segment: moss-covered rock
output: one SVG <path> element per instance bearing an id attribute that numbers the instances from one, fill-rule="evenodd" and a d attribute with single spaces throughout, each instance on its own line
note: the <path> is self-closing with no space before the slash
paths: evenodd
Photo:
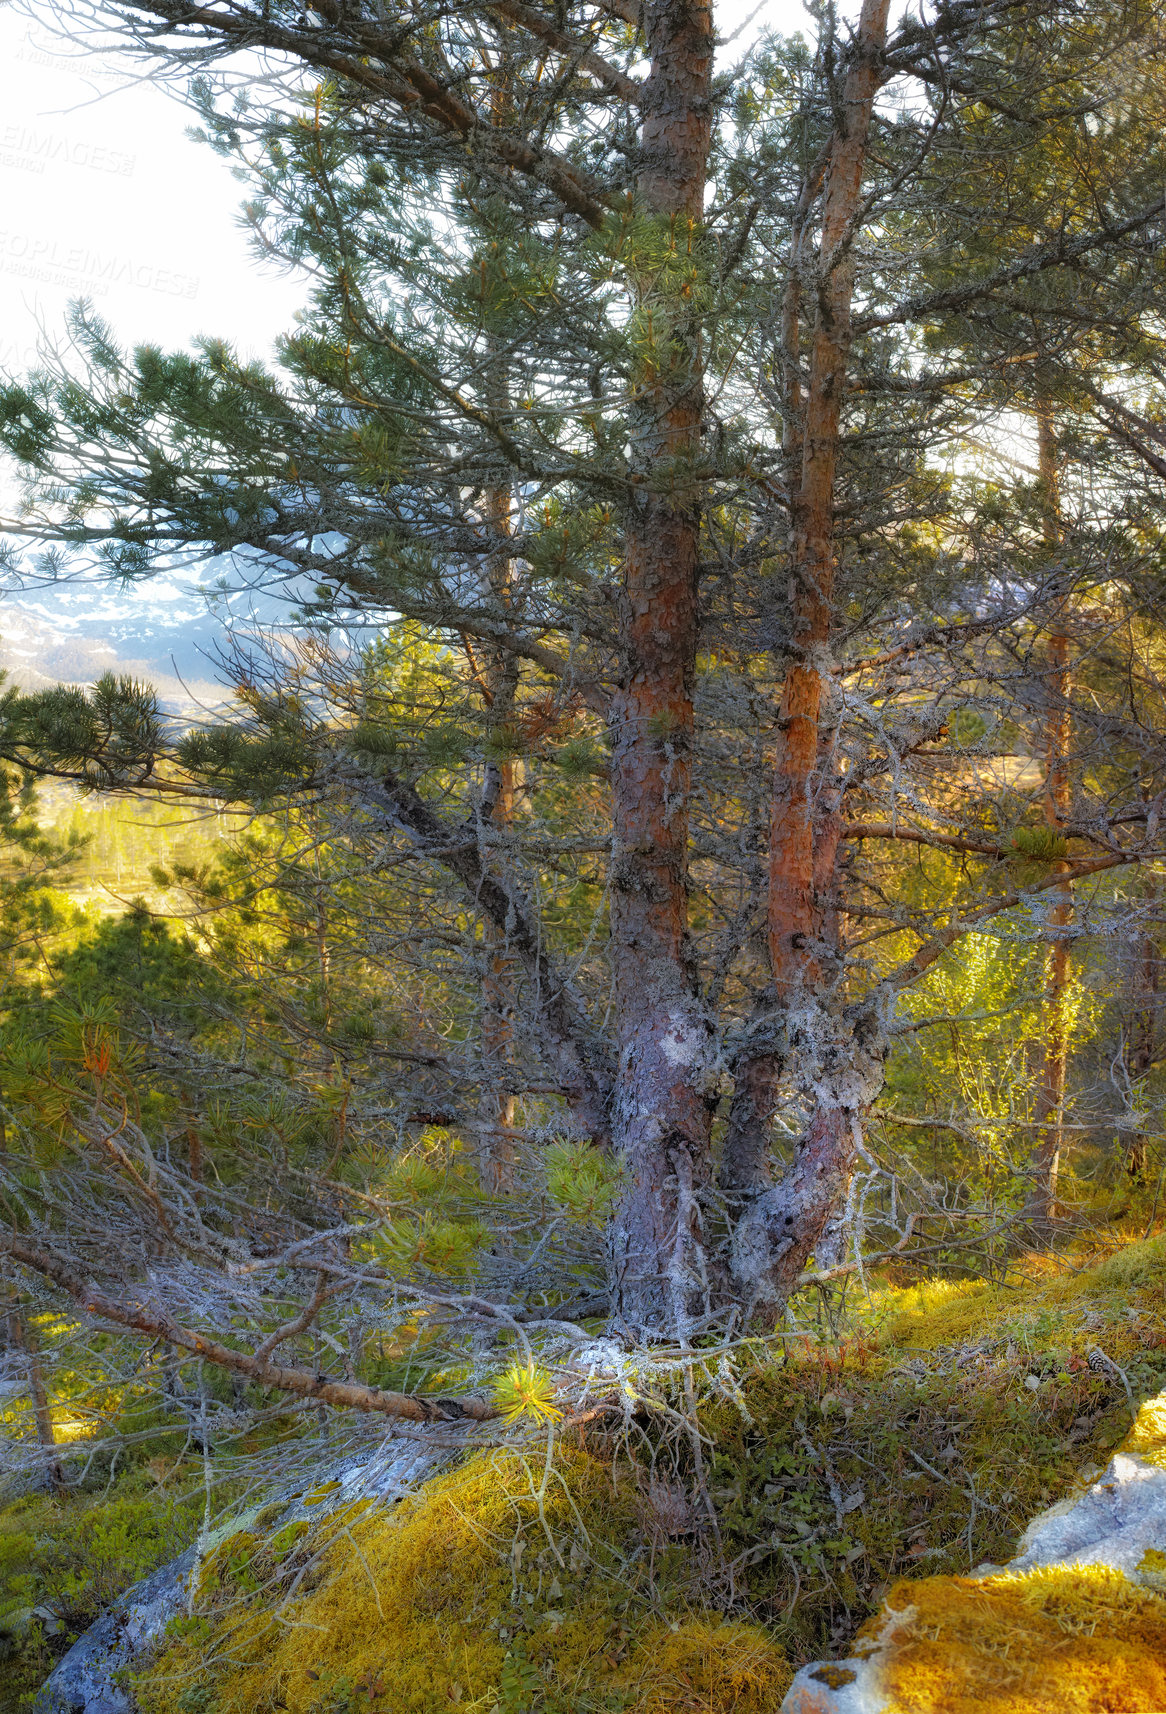
<path id="1" fill-rule="evenodd" d="M 511 1714 L 533 1708 L 555 1714 L 608 1710 L 653 1714 L 690 1709 L 710 1714 L 774 1714 L 792 1675 L 779 1648 L 761 1628 L 667 1604 L 670 1569 L 643 1541 L 636 1486 L 613 1479 L 612 1468 L 583 1452 L 561 1449 L 549 1469 L 511 1454 L 481 1454 L 391 1511 L 362 1503 L 336 1513 L 312 1537 L 297 1537 L 278 1558 L 272 1544 L 233 1537 L 204 1569 L 198 1617 L 177 1622 L 173 1643 L 138 1687 L 141 1704 L 153 1714 L 247 1714 L 279 1708 L 297 1714 L 384 1710 L 384 1714 L 429 1714 L 449 1706 Z"/>
<path id="2" fill-rule="evenodd" d="M 1096 1483 L 1084 1486 L 1033 1522 L 1011 1567 L 978 1578 L 944 1577 L 900 1581 L 889 1591 L 880 1614 L 861 1630 L 848 1660 L 815 1664 L 800 1671 L 784 1705 L 785 1714 L 1141 1714 L 1166 1707 L 1166 1400 L 1164 1394 L 1143 1406 L 1124 1449 Z"/>

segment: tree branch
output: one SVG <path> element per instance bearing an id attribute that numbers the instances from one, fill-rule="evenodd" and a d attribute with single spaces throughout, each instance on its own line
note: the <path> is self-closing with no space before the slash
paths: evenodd
<path id="1" fill-rule="evenodd" d="M 499 1413 L 494 1406 L 474 1397 L 432 1400 L 353 1383 L 335 1381 L 304 1369 L 279 1365 L 260 1354 L 249 1356 L 181 1326 L 164 1312 L 109 1297 L 50 1252 L 15 1235 L 6 1235 L 0 1243 L 12 1259 L 59 1286 L 87 1314 L 167 1342 L 221 1368 L 280 1391 L 343 1408 L 384 1415 L 418 1423 L 448 1422 L 465 1418 L 480 1422 L 494 1419 Z"/>

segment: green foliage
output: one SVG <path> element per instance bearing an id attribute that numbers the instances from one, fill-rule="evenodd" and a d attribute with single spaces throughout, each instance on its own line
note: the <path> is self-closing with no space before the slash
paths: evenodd
<path id="1" fill-rule="evenodd" d="M 540 1425 L 548 1425 L 561 1419 L 563 1413 L 555 1402 L 557 1389 L 552 1374 L 532 1362 L 522 1365 L 513 1365 L 495 1380 L 493 1391 L 495 1403 L 502 1413 L 503 1421 L 509 1426 L 526 1418 Z"/>
<path id="2" fill-rule="evenodd" d="M 29 1697 L 57 1656 L 127 1588 L 181 1552 L 194 1539 L 201 1517 L 201 1494 L 185 1501 L 157 1491 L 145 1471 L 138 1467 L 106 1497 L 83 1493 L 29 1495 L 0 1507 L 0 1673 L 7 1674 L 11 1707 L 21 1706 L 21 1693 Z"/>
<path id="3" fill-rule="evenodd" d="M 1012 837 L 1012 848 L 1016 853 L 1021 865 L 1036 865 L 1063 861 L 1068 855 L 1067 841 L 1048 826 L 1018 827 Z"/>
<path id="4" fill-rule="evenodd" d="M 592 1146 L 561 1140 L 547 1148 L 544 1155 L 548 1190 L 552 1198 L 575 1218 L 603 1225 L 622 1186 L 622 1174 L 617 1161 Z"/>
<path id="5" fill-rule="evenodd" d="M 28 695 L 9 690 L 0 701 L 0 744 L 8 756 L 26 754 L 51 767 L 64 769 L 86 784 L 101 787 L 138 783 L 151 777 L 164 735 L 155 692 L 124 675 L 105 674 L 87 691 L 66 685 Z"/>
<path id="6" fill-rule="evenodd" d="M 483 1221 L 470 1219 L 443 1219 L 426 1210 L 417 1218 L 396 1220 L 369 1242 L 369 1255 L 407 1278 L 415 1278 L 419 1273 L 461 1279 L 471 1270 L 482 1246 L 489 1242 L 492 1231 Z"/>

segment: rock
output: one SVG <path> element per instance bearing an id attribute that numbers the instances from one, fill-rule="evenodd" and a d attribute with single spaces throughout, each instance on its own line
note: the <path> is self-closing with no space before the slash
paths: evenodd
<path id="1" fill-rule="evenodd" d="M 913 1617 L 913 1608 L 887 1614 L 880 1631 L 868 1643 L 864 1653 L 837 1663 L 814 1662 L 802 1668 L 796 1675 L 782 1703 L 780 1714 L 881 1714 L 887 1702 L 881 1683 L 883 1661 L 894 1642 L 896 1631 Z"/>
<path id="2" fill-rule="evenodd" d="M 1031 1521 L 1008 1568 L 1014 1572 L 1059 1564 L 1104 1565 L 1135 1579 L 1146 1551 L 1166 1549 L 1166 1472 L 1132 1454 L 1117 1453 L 1099 1479 L 1085 1493 L 1061 1502 Z"/>
<path id="3" fill-rule="evenodd" d="M 119 1675 L 144 1653 L 182 1607 L 187 1593 L 187 1577 L 197 1558 L 193 1547 L 133 1587 L 71 1646 L 45 1683 L 34 1704 L 34 1714 L 131 1714 L 134 1699 L 118 1682 Z"/>
<path id="4" fill-rule="evenodd" d="M 120 1681 L 127 1668 L 141 1664 L 187 1600 L 190 1574 L 199 1557 L 195 1546 L 131 1588 L 72 1645 L 46 1681 L 33 1704 L 33 1714 L 134 1714 L 135 1699 Z M 311 1497 L 319 1500 L 313 1505 L 302 1495 L 277 1497 L 215 1531 L 204 1546 L 208 1552 L 265 1513 L 270 1523 L 272 1506 L 282 1506 L 276 1519 L 280 1524 L 318 1517 L 360 1499 L 370 1498 L 390 1504 L 411 1492 L 445 1456 L 416 1443 L 394 1443 L 390 1438 L 371 1458 L 346 1462 L 324 1476 Z"/>
<path id="5" fill-rule="evenodd" d="M 995 1591 L 1014 1589 L 1016 1578 L 1025 1574 L 1082 1571 L 1082 1589 L 1090 1572 L 1114 1575 L 1136 1605 L 1140 1591 L 1161 1592 L 1166 1551 L 1166 1470 L 1155 1434 L 1146 1432 L 1166 1416 L 1166 1393 L 1144 1406 L 1129 1443 L 1151 1453 L 1149 1459 L 1129 1450 L 1119 1452 L 1093 1484 L 1048 1509 L 1030 1523 L 1008 1567 L 982 1566 L 969 1578 L 932 1579 L 929 1590 L 943 1585 L 957 1618 L 962 1604 L 965 1634 L 989 1623 L 989 1596 Z M 904 1649 L 917 1609 L 884 1607 L 879 1628 L 867 1627 L 852 1656 L 838 1662 L 811 1662 L 798 1672 L 781 1706 L 781 1714 L 890 1714 L 892 1700 L 886 1683 L 898 1649 Z M 914 1714 L 946 1714 L 961 1667 L 953 1641 L 950 1672 L 933 1694 L 921 1684 L 910 1703 Z M 1135 1703 L 1103 1700 L 1096 1707 L 1133 1707 Z M 1012 1706 L 1011 1693 L 1001 1689 L 1000 1710 Z M 975 1701 L 975 1707 L 995 1706 L 995 1696 Z M 898 1586 L 900 1600 L 909 1585 Z M 977 1603 L 977 1588 L 985 1592 Z"/>

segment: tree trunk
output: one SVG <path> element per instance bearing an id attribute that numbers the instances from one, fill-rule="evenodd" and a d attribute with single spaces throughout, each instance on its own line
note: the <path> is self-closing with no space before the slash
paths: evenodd
<path id="1" fill-rule="evenodd" d="M 853 225 L 859 213 L 873 102 L 881 81 L 890 0 L 864 0 L 828 159 L 815 289 L 815 316 L 801 440 L 800 479 L 792 497 L 791 596 L 796 657 L 786 674 L 780 712 L 769 856 L 768 937 L 774 989 L 783 1021 L 780 1051 L 811 1114 L 791 1167 L 780 1184 L 758 1196 L 734 1233 L 733 1272 L 749 1304 L 784 1302 L 847 1185 L 861 1114 L 882 1085 L 883 1037 L 874 1011 L 854 1020 L 844 1010 L 836 943 L 840 801 L 829 757 L 830 648 L 835 574 L 835 491 L 842 411 L 846 391 L 854 281 Z"/>
<path id="2" fill-rule="evenodd" d="M 1048 914 L 1050 937 L 1045 960 L 1045 1042 L 1036 1100 L 1036 1131 L 1031 1166 L 1033 1180 L 1029 1212 L 1034 1223 L 1047 1226 L 1055 1220 L 1058 1179 L 1062 1151 L 1068 1043 L 1071 970 L 1071 937 L 1060 932 L 1073 924 L 1073 887 L 1067 880 L 1056 888 Z M 1072 733 L 1069 699 L 1071 687 L 1070 642 L 1064 630 L 1062 612 L 1048 643 L 1045 689 L 1047 708 L 1045 743 L 1046 758 L 1045 817 L 1051 832 L 1059 834 L 1071 810 L 1070 750 Z M 1051 555 L 1057 551 L 1061 533 L 1055 430 L 1051 405 L 1043 400 L 1037 411 L 1039 468 L 1043 536 Z M 1070 865 L 1062 860 L 1056 867 L 1062 874 Z"/>
<path id="3" fill-rule="evenodd" d="M 1146 1075 L 1154 1061 L 1157 1036 L 1157 1003 L 1159 987 L 1160 957 L 1157 942 L 1147 930 L 1139 938 L 1134 983 L 1135 1014 L 1127 1060 L 1127 1068 L 1130 1082 L 1135 1083 Z M 1145 1182 L 1147 1166 L 1147 1134 L 1140 1129 L 1133 1133 L 1126 1158 L 1126 1170 L 1132 1184 L 1139 1186 Z"/>
<path id="4" fill-rule="evenodd" d="M 769 1158 L 769 1127 L 775 1108 L 781 1066 L 777 1052 L 768 1044 L 758 1049 L 745 1048 L 734 1067 L 734 1083 L 720 1161 L 719 1184 L 731 1222 L 738 1219 L 751 1200 L 772 1186 Z M 751 1024 L 763 1041 L 772 1035 L 776 996 L 771 984 L 758 999 Z"/>
<path id="5" fill-rule="evenodd" d="M 517 1157 L 514 1141 L 515 1101 L 505 1084 L 513 1049 L 514 973 L 506 948 L 504 930 L 487 918 L 484 924 L 484 950 L 485 968 L 482 986 L 481 1049 L 484 1077 L 479 1103 L 478 1162 L 482 1189 L 489 1195 L 506 1195 L 514 1189 Z M 516 763 L 508 760 L 496 764 L 500 778 L 491 820 L 498 826 L 509 827 L 514 814 Z"/>
<path id="6" fill-rule="evenodd" d="M 507 948 L 507 928 L 486 916 L 484 924 L 481 1042 L 484 1081 L 479 1103 L 478 1161 L 482 1188 L 490 1195 L 512 1192 L 515 1184 L 516 1152 L 513 1140 L 515 1101 L 505 1087 L 507 1068 L 513 1053 L 514 969 Z M 511 491 L 501 485 L 486 492 L 484 509 L 485 524 L 494 545 L 486 561 L 486 580 L 491 601 L 506 610 L 512 604 Z M 482 690 L 487 703 L 486 742 L 498 740 L 499 730 L 512 715 L 520 676 L 516 657 L 506 649 L 488 648 Z M 514 818 L 518 764 L 511 758 L 489 758 L 483 792 L 485 813 L 494 829 L 509 829 Z M 490 389 L 494 403 L 506 397 L 509 378 L 502 363 L 491 363 Z"/>
<path id="7" fill-rule="evenodd" d="M 647 338 L 632 435 L 634 495 L 628 507 L 620 682 L 611 718 L 614 845 L 611 878 L 611 923 L 619 1054 L 613 1131 L 630 1180 L 611 1229 L 611 1265 L 616 1314 L 635 1333 L 683 1334 L 706 1303 L 700 1201 L 708 1181 L 711 1110 L 707 1093 L 711 1036 L 688 947 L 687 874 L 697 610 L 699 503 L 691 466 L 699 456 L 703 398 L 699 292 L 659 285 L 653 269 L 639 305 Z M 675 275 L 701 268 L 700 241 L 711 121 L 712 25 L 708 0 L 647 0 L 642 15 L 650 69 L 643 91 L 639 191 L 642 205 L 672 239 Z"/>
<path id="8" fill-rule="evenodd" d="M 35 1331 L 20 1307 L 16 1306 L 9 1309 L 7 1316 L 9 1341 L 13 1347 L 25 1354 L 30 1394 L 38 1442 L 45 1459 L 45 1466 L 50 1484 L 59 1489 L 64 1483 Z"/>

